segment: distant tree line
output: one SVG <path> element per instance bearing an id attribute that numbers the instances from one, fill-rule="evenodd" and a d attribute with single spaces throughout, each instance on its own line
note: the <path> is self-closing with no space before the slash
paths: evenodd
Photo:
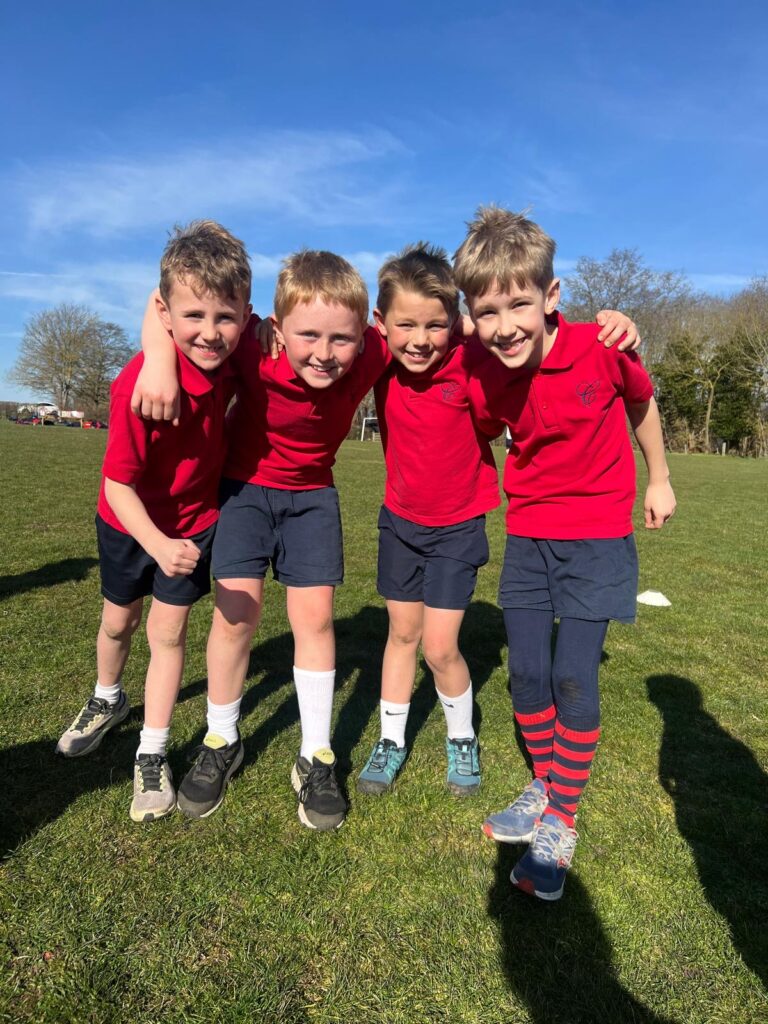
<path id="1" fill-rule="evenodd" d="M 674 451 L 711 452 L 725 450 L 745 455 L 768 456 L 768 276 L 754 279 L 747 288 L 727 299 L 696 293 L 683 275 L 673 272 L 657 272 L 645 266 L 637 250 L 614 250 L 602 263 L 585 257 L 577 262 L 574 273 L 564 281 L 567 299 L 563 306 L 564 315 L 571 320 L 592 320 L 601 308 L 618 308 L 636 320 L 643 338 L 642 357 L 653 376 L 668 448 Z"/>
<path id="2" fill-rule="evenodd" d="M 48 396 L 60 410 L 79 409 L 87 416 L 106 419 L 108 415 L 110 385 L 121 368 L 133 355 L 135 348 L 128 343 L 126 332 L 119 325 L 101 320 L 93 311 L 82 305 L 63 304 L 33 316 L 26 325 L 17 362 L 9 374 L 10 379 L 38 395 Z"/>

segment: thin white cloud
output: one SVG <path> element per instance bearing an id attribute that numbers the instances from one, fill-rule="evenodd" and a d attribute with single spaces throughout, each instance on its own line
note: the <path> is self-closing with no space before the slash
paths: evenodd
<path id="1" fill-rule="evenodd" d="M 721 293 L 728 293 L 747 288 L 752 278 L 746 275 L 727 273 L 699 273 L 688 275 L 695 288 L 708 292 Z"/>
<path id="2" fill-rule="evenodd" d="M 29 228 L 38 234 L 79 230 L 99 237 L 236 209 L 267 217 L 297 217 L 311 224 L 328 225 L 374 223 L 386 220 L 399 189 L 395 183 L 381 184 L 382 161 L 404 150 L 396 138 L 387 132 L 374 131 L 364 134 L 283 132 L 192 149 L 170 151 L 159 157 L 98 159 L 88 163 L 65 163 L 33 169 L 25 168 L 11 184 L 27 214 Z"/>

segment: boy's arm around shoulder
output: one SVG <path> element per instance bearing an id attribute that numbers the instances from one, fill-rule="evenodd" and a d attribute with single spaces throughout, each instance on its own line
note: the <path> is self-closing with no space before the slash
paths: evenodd
<path id="1" fill-rule="evenodd" d="M 142 324 L 141 343 L 144 354 L 144 364 L 135 385 L 130 404 L 134 414 L 144 419 L 170 421 L 175 425 L 179 423 L 180 401 L 176 351 L 172 338 L 161 321 L 158 311 L 159 290 L 155 289 L 150 295 Z"/>
<path id="2" fill-rule="evenodd" d="M 625 408 L 639 446 L 644 458 L 648 472 L 648 481 L 644 501 L 645 526 L 649 529 L 660 529 L 675 512 L 676 502 L 673 490 L 670 483 L 661 423 L 657 403 L 651 396 L 648 400 L 637 402 L 625 401 Z"/>
<path id="3" fill-rule="evenodd" d="M 476 428 L 489 439 L 497 438 L 504 430 L 505 422 L 499 418 L 493 394 L 496 389 L 494 383 L 498 386 L 498 374 L 494 377 L 497 361 L 492 355 L 489 360 L 464 362 L 467 367 L 467 396 L 469 408 Z"/>

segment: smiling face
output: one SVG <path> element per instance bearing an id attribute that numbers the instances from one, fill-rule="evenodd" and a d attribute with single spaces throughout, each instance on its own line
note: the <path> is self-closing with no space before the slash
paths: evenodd
<path id="1" fill-rule="evenodd" d="M 159 295 L 156 299 L 158 313 L 163 324 L 171 334 L 177 346 L 196 366 L 205 371 L 216 370 L 234 350 L 251 312 L 251 306 L 242 299 L 232 299 L 204 292 L 198 295 L 190 282 L 175 280 L 172 285 L 167 304 Z"/>
<path id="2" fill-rule="evenodd" d="M 297 376 L 309 386 L 315 388 L 327 388 L 348 371 L 360 351 L 363 329 L 358 313 L 339 303 L 329 303 L 317 297 L 310 302 L 297 303 L 283 318 L 281 323 L 275 322 L 275 331 L 278 341 L 282 344 L 291 367 Z"/>
<path id="3" fill-rule="evenodd" d="M 411 291 L 395 290 L 386 314 L 374 309 L 374 318 L 379 331 L 386 338 L 391 355 L 408 370 L 415 373 L 424 373 L 440 363 L 449 349 L 451 333 L 455 319 L 449 315 L 440 299 L 426 296 Z"/>
<path id="4" fill-rule="evenodd" d="M 539 365 L 549 352 L 554 342 L 555 330 L 546 320 L 556 309 L 560 295 L 559 279 L 554 279 L 546 291 L 530 283 L 520 288 L 513 280 L 501 290 L 496 287 L 468 301 L 471 316 L 482 344 L 509 368 L 535 367 Z"/>

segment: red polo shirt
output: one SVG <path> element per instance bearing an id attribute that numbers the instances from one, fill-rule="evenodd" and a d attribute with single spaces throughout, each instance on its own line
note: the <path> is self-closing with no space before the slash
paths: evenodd
<path id="1" fill-rule="evenodd" d="M 143 354 L 136 355 L 118 375 L 111 387 L 109 433 L 103 468 L 97 511 L 108 524 L 122 532 L 127 532 L 110 507 L 104 494 L 104 478 L 134 486 L 154 524 L 169 537 L 188 537 L 203 531 L 218 520 L 218 491 L 225 450 L 225 414 L 233 389 L 232 371 L 228 362 L 212 373 L 202 371 L 177 349 L 180 392 L 180 414 L 178 428 L 170 423 L 143 420 L 131 413 L 130 398 L 144 359 Z"/>
<path id="2" fill-rule="evenodd" d="M 375 388 L 378 417 L 387 470 L 384 505 L 398 516 L 425 526 L 447 526 L 481 515 L 500 504 L 497 471 L 488 438 L 477 430 L 470 411 L 468 385 L 470 366 L 493 358 L 476 339 L 465 344 L 456 338 L 453 347 L 436 368 L 426 373 L 412 373 L 395 360 Z"/>
<path id="3" fill-rule="evenodd" d="M 223 476 L 255 484 L 287 490 L 314 489 L 333 485 L 332 469 L 338 448 L 348 434 L 357 407 L 384 370 L 390 359 L 387 347 L 374 329 L 366 330 L 364 352 L 358 355 L 346 374 L 327 388 L 314 389 L 296 377 L 283 351 L 277 360 L 263 354 L 253 331 L 259 319 L 253 317 L 232 359 L 239 374 L 237 401 L 228 418 L 229 446 Z"/>
<path id="4" fill-rule="evenodd" d="M 508 534 L 554 540 L 622 537 L 632 532 L 632 508 L 636 491 L 634 458 L 628 432 L 624 403 L 647 402 L 653 395 L 653 385 L 637 354 L 608 349 L 596 341 L 600 328 L 597 324 L 569 324 L 558 314 L 558 331 L 553 348 L 536 370 L 507 370 L 495 360 L 480 365 L 469 386 L 474 413 L 488 433 L 498 433 L 503 425 L 509 426 L 512 439 L 504 470 L 504 489 L 509 501 L 506 520 Z"/>

